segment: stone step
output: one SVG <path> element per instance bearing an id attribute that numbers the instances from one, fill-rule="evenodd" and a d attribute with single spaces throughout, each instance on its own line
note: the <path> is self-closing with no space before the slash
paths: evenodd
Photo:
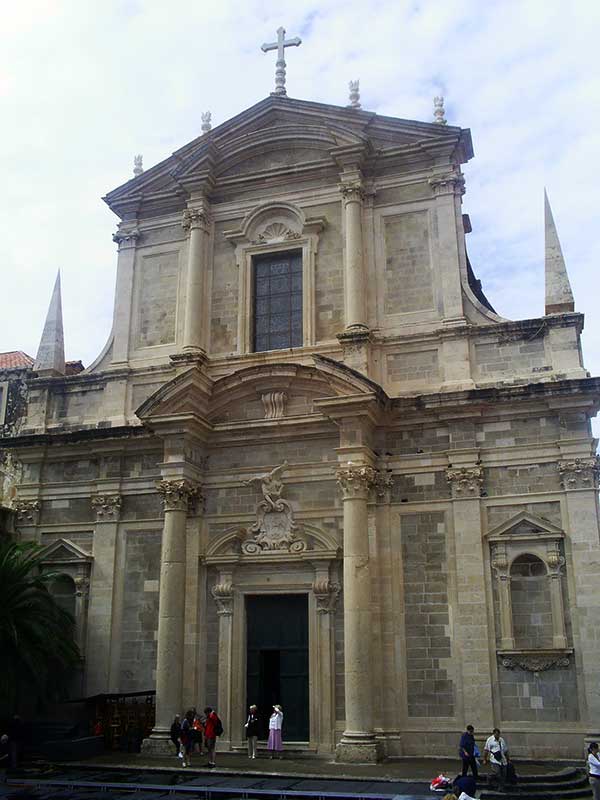
<path id="1" fill-rule="evenodd" d="M 480 800 L 574 800 L 578 798 L 582 798 L 591 797 L 592 792 L 588 782 L 587 784 L 574 787 L 564 785 L 548 784 L 545 785 L 541 784 L 534 786 L 514 786 L 508 787 L 506 791 L 483 790 L 480 794 Z"/>

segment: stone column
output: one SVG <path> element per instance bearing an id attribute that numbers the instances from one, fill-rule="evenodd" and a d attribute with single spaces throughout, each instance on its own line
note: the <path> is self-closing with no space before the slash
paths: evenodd
<path id="1" fill-rule="evenodd" d="M 598 586 L 600 582 L 600 547 L 598 537 L 599 520 L 597 491 L 600 474 L 600 462 L 598 457 L 575 455 L 576 449 L 589 448 L 589 441 L 584 444 L 582 440 L 560 443 L 565 459 L 558 462 L 558 469 L 565 494 L 567 523 L 566 528 L 569 537 L 571 563 L 567 565 L 567 574 L 572 573 L 569 588 L 576 662 L 578 666 L 578 681 L 583 688 L 586 708 L 582 715 L 586 722 L 588 731 L 596 730 L 597 722 L 600 717 L 600 641 L 597 636 Z"/>
<path id="2" fill-rule="evenodd" d="M 86 693 L 92 695 L 109 691 L 110 679 L 111 649 L 121 646 L 119 641 L 112 642 L 112 631 L 114 608 L 115 566 L 116 545 L 121 503 L 121 498 L 118 494 L 105 492 L 91 497 L 91 504 L 96 516 L 96 524 L 93 542 L 93 560 L 88 618 Z"/>
<path id="3" fill-rule="evenodd" d="M 447 470 L 447 479 L 452 492 L 456 562 L 457 605 L 454 646 L 461 672 L 459 680 L 464 687 L 463 698 L 464 722 L 474 725 L 477 730 L 484 730 L 493 728 L 493 698 L 489 688 L 493 686 L 490 660 L 489 645 L 493 640 L 488 629 L 488 612 L 485 585 L 486 571 L 482 539 L 480 499 L 483 482 L 483 468 L 479 465 L 477 451 L 453 451 L 453 466 Z"/>
<path id="4" fill-rule="evenodd" d="M 219 741 L 221 748 L 229 749 L 231 741 L 232 678 L 232 636 L 233 614 L 233 574 L 231 570 L 220 570 L 218 583 L 212 588 L 211 593 L 216 604 L 219 623 L 218 658 L 218 684 L 217 711 L 223 723 L 225 734 Z"/>
<path id="5" fill-rule="evenodd" d="M 369 490 L 376 478 L 376 471 L 368 465 L 354 465 L 349 462 L 347 466 L 340 467 L 337 472 L 337 480 L 342 492 L 343 502 L 344 546 L 344 656 L 345 678 L 345 731 L 336 750 L 336 760 L 344 762 L 376 762 L 380 756 L 379 747 L 374 735 L 372 699 L 371 592 L 369 554 L 367 501 Z"/>
<path id="6" fill-rule="evenodd" d="M 345 221 L 345 270 L 344 274 L 346 317 L 346 330 L 368 330 L 367 324 L 366 283 L 364 273 L 362 220 L 363 196 L 362 184 L 358 179 L 350 182 L 343 183 L 340 188 L 343 198 Z"/>
<path id="7" fill-rule="evenodd" d="M 128 365 L 129 343 L 133 297 L 134 268 L 136 249 L 140 234 L 136 223 L 122 223 L 117 232 L 113 236 L 113 241 L 118 244 L 118 257 L 114 312 L 114 338 L 112 360 L 112 365 Z"/>
<path id="8" fill-rule="evenodd" d="M 195 205 L 185 210 L 182 224 L 184 228 L 189 230 L 189 248 L 187 274 L 183 350 L 185 354 L 205 356 L 207 348 L 206 336 L 207 324 L 207 313 L 206 279 L 207 241 L 210 230 L 207 201 L 203 200 L 200 205 Z"/>
<path id="9" fill-rule="evenodd" d="M 552 615 L 553 637 L 553 647 L 558 648 L 567 648 L 567 642 L 562 589 L 562 570 L 565 560 L 557 550 L 553 550 L 548 557 L 550 592 Z"/>
<path id="10" fill-rule="evenodd" d="M 162 497 L 164 511 L 159 592 L 159 608 L 156 677 L 156 713 L 155 726 L 150 739 L 143 741 L 143 751 L 159 754 L 173 753 L 169 738 L 170 727 L 174 714 L 182 711 L 184 626 L 186 571 L 186 522 L 189 502 L 197 493 L 197 487 L 186 479 L 167 479 L 157 482 L 157 489 Z"/>
<path id="11" fill-rule="evenodd" d="M 319 753 L 331 754 L 334 748 L 335 716 L 335 672 L 334 633 L 333 628 L 335 609 L 340 587 L 330 580 L 330 566 L 328 562 L 315 562 L 315 577 L 312 588 L 315 599 L 317 618 L 316 662 L 319 666 L 317 681 L 315 703 L 310 706 L 316 713 L 316 735 Z"/>

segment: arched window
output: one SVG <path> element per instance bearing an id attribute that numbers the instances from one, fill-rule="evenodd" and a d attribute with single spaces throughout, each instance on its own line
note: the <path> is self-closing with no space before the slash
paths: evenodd
<path id="1" fill-rule="evenodd" d="M 61 575 L 49 584 L 49 590 L 59 606 L 70 614 L 75 620 L 76 614 L 76 588 L 73 579 L 67 575 Z"/>
<path id="2" fill-rule="evenodd" d="M 514 640 L 516 648 L 549 648 L 553 646 L 553 634 L 552 599 L 547 567 L 540 557 L 525 552 L 513 561 L 510 568 L 510 590 Z"/>

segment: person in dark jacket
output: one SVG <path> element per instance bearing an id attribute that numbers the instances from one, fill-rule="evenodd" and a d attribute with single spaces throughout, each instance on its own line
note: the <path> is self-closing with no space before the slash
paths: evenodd
<path id="1" fill-rule="evenodd" d="M 462 776 L 466 776 L 470 766 L 473 777 L 476 781 L 478 777 L 478 773 L 477 762 L 475 754 L 475 748 L 474 727 L 471 725 L 467 725 L 465 732 L 462 734 L 459 745 L 459 754 L 462 760 Z"/>
<path id="2" fill-rule="evenodd" d="M 476 781 L 474 777 L 465 775 L 463 776 L 459 776 L 454 780 L 453 787 L 453 792 L 456 797 L 459 797 L 463 793 L 470 797 L 475 798 L 476 796 Z"/>
<path id="3" fill-rule="evenodd" d="M 249 712 L 246 724 L 245 725 L 248 750 L 248 758 L 256 759 L 257 744 L 259 729 L 258 731 L 259 723 L 257 713 L 257 706 L 253 704 L 249 708 Z"/>
<path id="4" fill-rule="evenodd" d="M 180 744 L 181 728 L 180 715 L 176 714 L 170 729 L 170 737 L 175 747 L 176 755 L 179 755 L 180 751 Z"/>

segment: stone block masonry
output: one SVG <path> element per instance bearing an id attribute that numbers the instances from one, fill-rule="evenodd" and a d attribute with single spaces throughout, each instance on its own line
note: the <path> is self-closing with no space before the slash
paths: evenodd
<path id="1" fill-rule="evenodd" d="M 384 309 L 386 315 L 414 312 L 418 310 L 432 309 L 434 304 L 428 217 L 426 212 L 414 212 L 387 219 L 384 230 L 386 260 L 385 273 L 385 296 Z"/>

